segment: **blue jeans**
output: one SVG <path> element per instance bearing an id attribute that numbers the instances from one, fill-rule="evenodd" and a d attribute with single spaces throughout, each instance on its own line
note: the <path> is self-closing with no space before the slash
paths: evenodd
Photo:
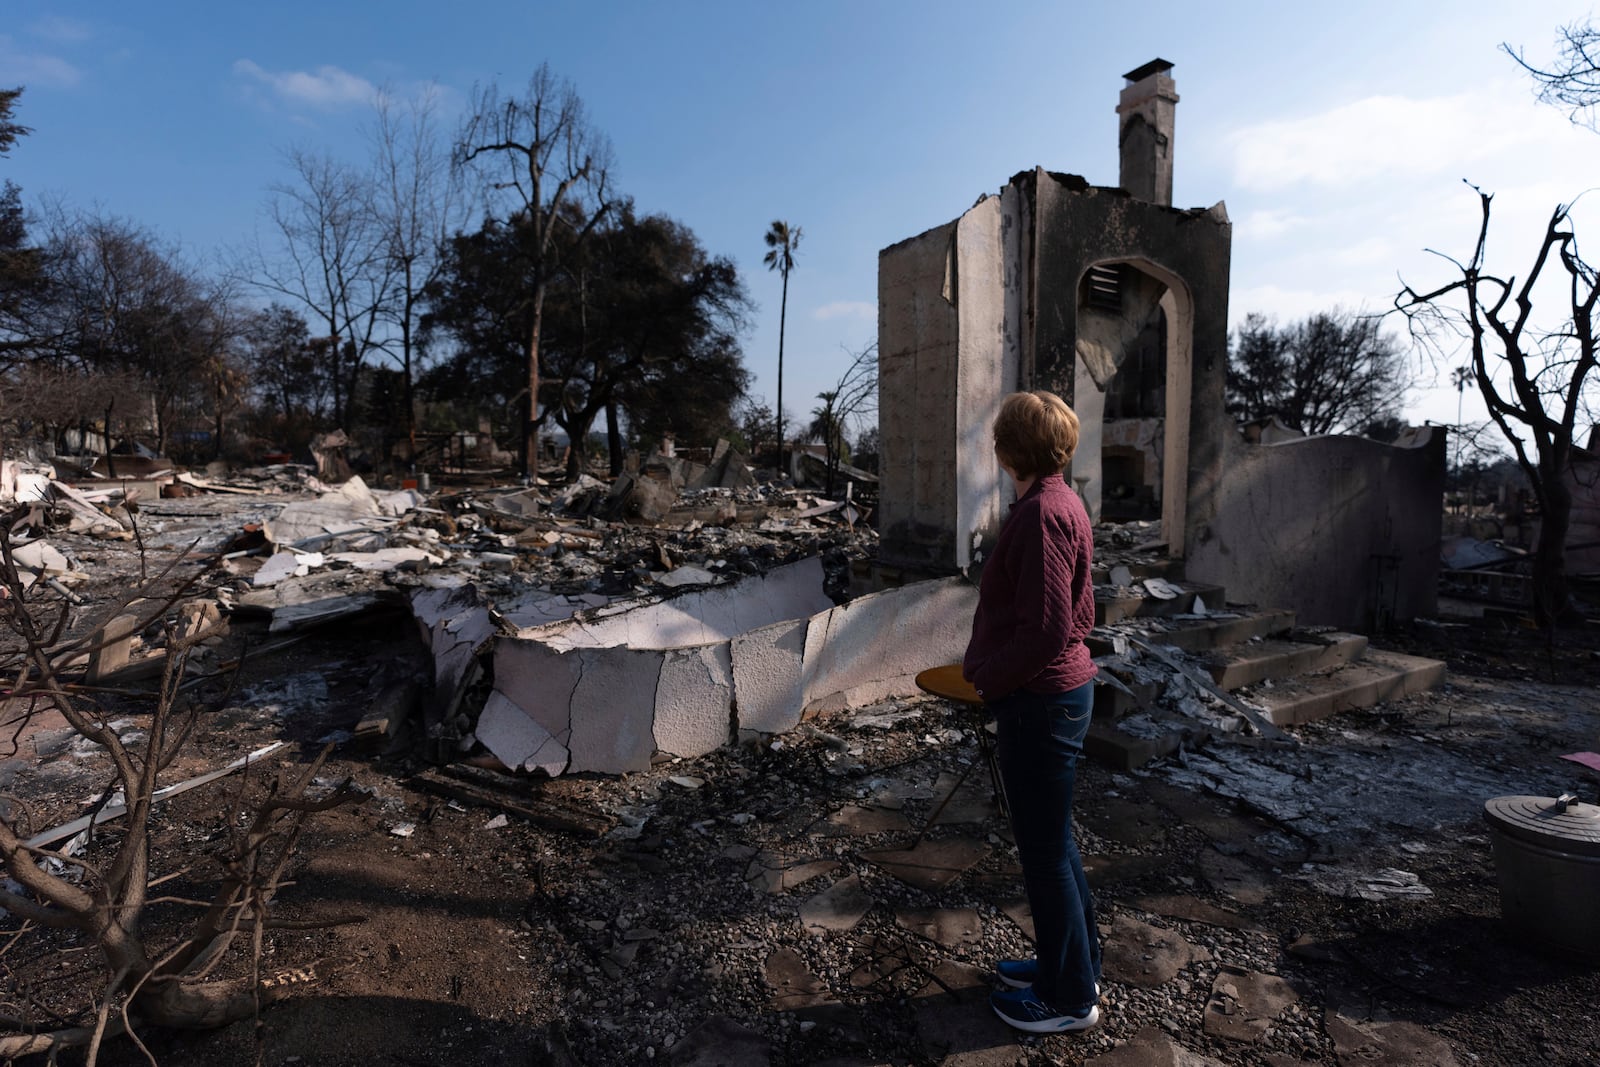
<path id="1" fill-rule="evenodd" d="M 1091 895 L 1072 831 L 1071 812 L 1076 767 L 1092 713 L 1093 681 L 1065 693 L 1039 694 L 1017 691 L 988 705 L 997 722 L 997 759 L 1010 810 L 1028 900 L 1035 924 L 1038 971 L 1033 990 L 1043 1002 L 1058 1010 L 1080 1013 L 1096 1002 L 1095 985 L 1101 971 L 1101 946 Z"/>

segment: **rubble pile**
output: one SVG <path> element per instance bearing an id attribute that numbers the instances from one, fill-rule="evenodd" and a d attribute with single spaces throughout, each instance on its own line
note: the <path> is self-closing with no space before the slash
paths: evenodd
<path id="1" fill-rule="evenodd" d="M 20 527 L 21 563 L 60 588 L 117 565 L 135 574 L 138 551 L 189 551 L 180 571 L 209 567 L 196 588 L 234 619 L 263 621 L 270 634 L 285 636 L 384 610 L 414 615 L 435 662 L 435 686 L 420 722 L 430 753 L 444 760 L 471 753 L 493 668 L 487 661 L 493 638 L 603 610 L 623 612 L 753 579 L 808 558 L 815 570 L 802 614 L 812 614 L 845 599 L 851 562 L 870 553 L 874 536 L 853 506 L 796 490 L 748 484 L 748 471 L 729 454 L 696 472 L 681 461 L 673 469 L 703 483 L 709 470 L 739 485 L 674 489 L 663 519 L 648 526 L 622 519 L 632 495 L 588 477 L 566 487 L 448 490 L 426 495 L 415 489 L 373 490 L 358 475 L 330 487 L 306 468 L 286 465 L 201 478 L 179 472 L 172 483 L 186 494 L 142 501 L 139 490 L 122 486 L 83 491 L 52 480 L 36 485 L 41 494 Z M 127 684 L 159 673 L 160 633 L 119 635 L 115 667 L 97 672 L 96 681 Z M 123 542 L 122 550 L 82 550 L 92 542 Z M 471 617 L 471 642 L 460 638 L 461 620 Z"/>

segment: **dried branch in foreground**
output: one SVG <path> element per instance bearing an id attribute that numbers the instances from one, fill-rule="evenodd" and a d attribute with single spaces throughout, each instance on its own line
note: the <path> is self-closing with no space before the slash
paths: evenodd
<path id="1" fill-rule="evenodd" d="M 134 604 L 141 629 L 162 620 L 193 581 L 168 581 L 180 555 L 78 638 L 64 638 L 68 607 L 43 581 L 24 584 L 13 555 L 10 532 L 18 514 L 0 515 L 0 622 L 21 648 L 1 664 L 10 692 L 6 704 L 7 735 L 16 738 L 34 714 L 55 711 L 81 736 L 103 746 L 115 774 L 100 803 L 108 807 L 115 792 L 126 809 L 108 856 L 90 860 L 30 843 L 27 806 L 10 804 L 0 822 L 0 859 L 14 886 L 0 886 L 0 905 L 24 925 L 5 950 L 31 929 L 76 931 L 98 954 L 102 993 L 81 1015 L 65 1021 L 30 1002 L 8 1004 L 0 1022 L 0 1060 L 79 1047 L 88 1049 L 87 1062 L 93 1064 L 106 1037 L 125 1033 L 137 1042 L 136 1027 L 149 1024 L 186 1029 L 213 1028 L 251 1016 L 295 986 L 260 972 L 263 933 L 275 924 L 266 916 L 310 815 L 348 802 L 358 796 L 347 782 L 317 800 L 306 793 L 330 752 L 327 748 L 290 780 L 276 783 L 225 852 L 219 884 L 200 914 L 174 945 L 154 946 L 140 926 L 150 900 L 150 844 L 160 776 L 194 734 L 201 706 L 179 695 L 190 652 L 215 633 L 212 628 L 169 629 L 167 659 L 143 737 L 119 736 L 108 710 L 61 678 L 67 664 L 105 643 L 103 623 Z M 248 954 L 249 975 L 231 978 L 212 977 L 231 949 Z"/>

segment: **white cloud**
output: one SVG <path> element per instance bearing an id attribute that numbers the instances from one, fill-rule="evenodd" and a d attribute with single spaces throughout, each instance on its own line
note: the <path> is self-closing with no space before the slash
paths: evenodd
<path id="1" fill-rule="evenodd" d="M 1289 289 L 1271 283 L 1250 287 L 1235 287 L 1229 295 L 1230 322 L 1235 328 L 1249 313 L 1260 313 L 1281 323 L 1287 323 L 1337 308 L 1356 313 L 1369 313 L 1388 310 L 1386 306 L 1376 306 L 1369 294 L 1347 289 Z"/>
<path id="2" fill-rule="evenodd" d="M 842 318 L 875 319 L 878 311 L 877 304 L 858 301 L 836 301 L 821 306 L 814 311 L 812 317 L 818 320 L 826 320 Z"/>
<path id="3" fill-rule="evenodd" d="M 14 85 L 68 87 L 76 86 L 82 78 L 78 68 L 57 56 L 20 51 L 10 36 L 0 35 L 0 84 L 9 87 Z"/>
<path id="4" fill-rule="evenodd" d="M 267 71 L 249 59 L 240 59 L 232 65 L 235 73 L 265 86 L 282 100 L 323 110 L 331 110 L 352 105 L 366 105 L 378 96 L 377 88 L 365 79 L 332 65 L 323 65 L 312 71 Z"/>
<path id="5" fill-rule="evenodd" d="M 79 43 L 92 37 L 92 30 L 89 24 L 81 20 L 58 16 L 45 16 L 34 21 L 28 28 L 33 36 L 60 43 Z"/>
<path id="6" fill-rule="evenodd" d="M 1235 234 L 1240 239 L 1268 240 L 1304 226 L 1308 220 L 1295 212 L 1280 208 L 1270 208 L 1248 212 L 1235 223 Z"/>
<path id="7" fill-rule="evenodd" d="M 1407 176 L 1473 172 L 1481 164 L 1571 150 L 1573 132 L 1569 123 L 1554 109 L 1535 104 L 1525 88 L 1495 83 L 1462 94 L 1425 98 L 1390 95 L 1372 96 L 1342 104 L 1316 114 L 1262 122 L 1236 130 L 1225 139 L 1233 152 L 1235 179 L 1242 188 L 1274 190 L 1297 185 L 1340 187 Z"/>

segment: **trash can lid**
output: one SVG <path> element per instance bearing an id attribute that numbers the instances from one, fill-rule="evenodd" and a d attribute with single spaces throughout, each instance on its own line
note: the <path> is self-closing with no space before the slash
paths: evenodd
<path id="1" fill-rule="evenodd" d="M 1494 827 L 1515 838 L 1547 847 L 1582 855 L 1600 857 L 1600 806 L 1580 802 L 1570 793 L 1559 798 L 1528 796 L 1505 796 L 1489 800 L 1485 805 L 1485 819 Z"/>

